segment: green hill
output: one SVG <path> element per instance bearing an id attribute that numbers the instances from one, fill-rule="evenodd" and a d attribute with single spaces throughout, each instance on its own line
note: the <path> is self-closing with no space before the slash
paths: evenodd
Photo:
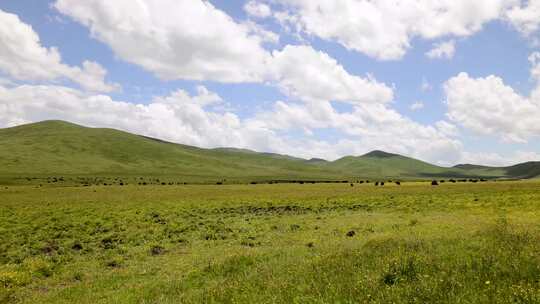
<path id="1" fill-rule="evenodd" d="M 88 128 L 61 121 L 47 121 L 0 130 L 0 174 L 5 175 L 112 175 L 153 175 L 184 176 L 193 179 L 201 179 L 238 178 L 242 177 L 259 178 L 287 177 L 296 178 L 336 178 L 342 174 L 313 166 L 307 166 L 303 160 L 275 154 L 267 154 L 235 149 L 203 149 L 168 142 L 111 129 Z"/>
<path id="2" fill-rule="evenodd" d="M 514 166 L 506 167 L 505 169 L 508 175 L 518 178 L 536 178 L 540 177 L 540 162 L 528 162 L 520 164 Z"/>
<path id="3" fill-rule="evenodd" d="M 369 178 L 376 179 L 390 178 L 411 179 L 479 177 L 492 178 L 530 178 L 540 175 L 540 162 L 531 162 L 510 167 L 500 168 L 470 165 L 461 165 L 451 168 L 437 166 L 412 158 L 380 151 L 374 151 L 361 156 L 348 156 L 332 162 L 319 159 L 310 160 L 272 153 L 261 153 L 245 149 L 227 148 L 205 149 L 168 142 L 112 129 L 90 128 L 62 121 L 46 121 L 0 130 L 0 177 L 4 180 L 14 177 L 45 176 L 163 176 L 176 177 L 185 181 L 210 182 L 226 179 L 242 181 L 293 180 L 335 180 Z"/>
<path id="4" fill-rule="evenodd" d="M 336 167 L 344 171 L 349 171 L 354 174 L 363 175 L 370 177 L 381 177 L 383 178 L 400 176 L 398 177 L 410 178 L 423 176 L 427 176 L 434 173 L 439 174 L 448 170 L 425 162 L 395 154 L 388 153 L 381 151 L 374 151 L 358 157 L 348 156 L 337 160 L 330 165 Z"/>

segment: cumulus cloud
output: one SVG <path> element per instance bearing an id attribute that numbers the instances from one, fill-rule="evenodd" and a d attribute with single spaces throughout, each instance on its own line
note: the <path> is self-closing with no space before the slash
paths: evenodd
<path id="1" fill-rule="evenodd" d="M 417 101 L 412 104 L 411 104 L 409 108 L 413 111 L 417 111 L 423 109 L 425 105 L 424 104 L 422 101 Z"/>
<path id="2" fill-rule="evenodd" d="M 248 21 L 243 23 L 248 29 L 250 33 L 252 33 L 258 36 L 261 41 L 262 42 L 275 44 L 278 43 L 280 38 L 279 35 L 274 32 L 268 30 L 256 23 L 251 21 Z"/>
<path id="3" fill-rule="evenodd" d="M 432 39 L 450 36 L 462 37 L 469 36 L 481 30 L 485 23 L 501 18 L 509 7 L 513 6 L 519 0 L 448 0 L 440 1 L 422 0 L 418 1 L 398 0 L 380 0 L 376 1 L 362 0 L 337 0 L 333 1 L 317 0 L 277 0 L 286 8 L 283 12 L 275 14 L 281 22 L 309 35 L 314 35 L 326 40 L 335 41 L 348 48 L 382 60 L 400 59 L 410 47 L 411 40 L 415 37 Z"/>
<path id="4" fill-rule="evenodd" d="M 332 101 L 339 101 L 353 103 L 389 103 L 393 98 L 393 90 L 384 84 L 378 82 L 371 76 L 363 78 L 349 73 L 334 59 L 324 52 L 317 51 L 309 46 L 292 46 L 288 45 L 281 51 L 274 51 L 271 67 L 272 74 L 282 91 L 291 96 L 307 101 L 325 100 Z"/>
<path id="5" fill-rule="evenodd" d="M 515 26 L 515 28 L 525 35 L 529 35 L 533 33 L 538 31 L 540 26 L 540 0 L 527 0 L 525 5 L 521 5 L 518 1 L 518 4 L 510 9 L 506 14 L 506 16 L 511 23 Z"/>
<path id="6" fill-rule="evenodd" d="M 530 97 L 523 96 L 514 91 L 511 87 L 505 84 L 501 78 L 492 75 L 484 78 L 472 78 L 466 73 L 461 73 L 457 76 L 452 78 L 445 83 L 444 88 L 446 95 L 446 103 L 448 107 L 448 117 L 454 122 L 479 134 L 500 136 L 505 141 L 525 143 L 530 137 L 536 137 L 540 135 L 540 124 L 537 123 L 540 116 L 540 95 L 537 88 Z"/>
<path id="7" fill-rule="evenodd" d="M 140 66 L 166 80 L 180 79 L 203 80 L 212 80 L 226 82 L 257 82 L 262 80 L 266 61 L 268 54 L 261 45 L 263 39 L 256 33 L 251 32 L 248 26 L 236 22 L 224 12 L 216 8 L 209 1 L 175 0 L 152 0 L 142 1 L 120 0 L 111 1 L 101 0 L 57 0 L 55 6 L 60 12 L 89 28 L 93 37 L 110 46 L 117 56 L 126 61 Z"/>
<path id="8" fill-rule="evenodd" d="M 83 62 L 82 67 L 73 67 L 62 63 L 61 55 L 56 47 L 47 48 L 42 46 L 38 34 L 33 30 L 31 26 L 21 21 L 17 15 L 11 14 L 0 10 L 0 71 L 18 80 L 37 81 L 58 81 L 62 79 L 68 79 L 75 82 L 85 89 L 90 91 L 101 92 L 110 92 L 118 89 L 119 85 L 106 83 L 105 79 L 107 72 L 102 66 L 97 63 L 89 61 Z"/>
<path id="9" fill-rule="evenodd" d="M 531 65 L 531 71 L 530 69 L 531 78 L 536 81 L 537 81 L 540 86 L 540 52 L 535 52 L 530 55 L 528 59 Z"/>
<path id="10" fill-rule="evenodd" d="M 455 125 L 443 120 L 442 121 L 438 121 L 435 125 L 438 130 L 443 134 L 450 137 L 457 137 L 459 134 L 458 128 Z"/>
<path id="11" fill-rule="evenodd" d="M 429 58 L 434 59 L 450 59 L 454 57 L 455 51 L 455 43 L 454 39 L 449 41 L 434 44 L 433 49 L 429 50 L 431 51 L 426 52 L 426 56 Z"/>
<path id="12" fill-rule="evenodd" d="M 270 16 L 271 16 L 272 12 L 271 7 L 266 4 L 257 1 L 251 0 L 244 5 L 244 11 L 250 16 L 252 16 L 258 18 L 266 18 Z"/>

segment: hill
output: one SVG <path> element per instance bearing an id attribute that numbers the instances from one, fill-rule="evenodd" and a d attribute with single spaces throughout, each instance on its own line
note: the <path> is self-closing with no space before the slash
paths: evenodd
<path id="1" fill-rule="evenodd" d="M 205 149 L 165 141 L 112 129 L 90 128 L 63 121 L 44 121 L 0 130 L 0 176 L 6 177 L 67 175 L 104 176 L 175 176 L 187 181 L 210 182 L 226 179 L 247 181 L 268 180 L 334 180 L 368 178 L 388 178 L 411 179 L 480 177 L 491 178 L 530 178 L 540 175 L 540 162 L 533 162 L 500 168 L 471 165 L 460 165 L 450 168 L 442 167 L 409 157 L 380 151 L 374 151 L 361 156 L 347 156 L 332 162 L 321 159 L 308 160 L 291 156 L 269 153 L 261 153 L 245 149 L 229 148 Z"/>
<path id="2" fill-rule="evenodd" d="M 314 166 L 305 165 L 304 160 L 275 154 L 266 154 L 236 149 L 203 149 L 185 145 L 177 144 L 111 129 L 89 128 L 62 121 L 47 121 L 0 130 L 0 166 L 2 175 L 146 175 L 156 175 L 183 176 L 196 180 L 245 177 L 258 178 L 290 177 L 295 178 L 337 178 L 341 174 Z"/>

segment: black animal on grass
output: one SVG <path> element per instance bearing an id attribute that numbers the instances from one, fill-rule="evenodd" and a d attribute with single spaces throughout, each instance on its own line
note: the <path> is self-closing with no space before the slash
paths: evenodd
<path id="1" fill-rule="evenodd" d="M 381 182 L 380 185 L 383 186 L 386 184 L 383 182 Z"/>
<path id="2" fill-rule="evenodd" d="M 399 186 L 401 186 L 401 182 L 400 181 L 396 181 L 395 184 Z"/>
<path id="3" fill-rule="evenodd" d="M 431 183 L 432 186 L 437 186 L 440 184 L 435 180 L 434 179 Z"/>
<path id="4" fill-rule="evenodd" d="M 379 186 L 379 182 L 375 182 L 375 186 Z"/>

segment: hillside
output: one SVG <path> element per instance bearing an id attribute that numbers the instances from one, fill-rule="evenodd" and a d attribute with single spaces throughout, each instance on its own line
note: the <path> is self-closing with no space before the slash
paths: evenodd
<path id="1" fill-rule="evenodd" d="M 317 177 L 315 178 L 337 178 L 340 174 L 314 166 L 307 166 L 303 160 L 272 154 L 265 154 L 235 149 L 204 149 L 167 142 L 111 129 L 88 128 L 61 121 L 47 121 L 0 130 L 0 157 L 1 175 L 57 175 L 62 174 L 109 175 L 120 174 L 171 175 L 193 177 L 208 177 L 214 179 L 225 177 L 279 177 L 288 176 L 295 178 Z"/>
<path id="2" fill-rule="evenodd" d="M 175 176 L 192 181 L 215 181 L 227 178 L 238 180 L 330 180 L 366 178 L 391 178 L 410 179 L 479 177 L 494 178 L 531 178 L 540 175 L 540 162 L 533 162 L 502 168 L 468 165 L 459 165 L 451 168 L 441 167 L 412 158 L 380 151 L 374 151 L 361 156 L 348 156 L 332 162 L 321 159 L 306 159 L 271 153 L 261 153 L 244 149 L 228 148 L 206 149 L 183 145 L 111 129 L 89 128 L 62 121 L 46 121 L 0 130 L 0 176 L 86 175 Z"/>
<path id="3" fill-rule="evenodd" d="M 339 159 L 332 163 L 332 166 L 345 170 L 353 172 L 354 174 L 370 176 L 371 177 L 391 177 L 395 176 L 408 177 L 416 177 L 424 175 L 428 175 L 434 173 L 438 174 L 443 172 L 448 169 L 443 168 L 414 159 L 395 154 L 392 154 L 381 151 L 374 151 L 359 157 L 349 156 Z"/>

